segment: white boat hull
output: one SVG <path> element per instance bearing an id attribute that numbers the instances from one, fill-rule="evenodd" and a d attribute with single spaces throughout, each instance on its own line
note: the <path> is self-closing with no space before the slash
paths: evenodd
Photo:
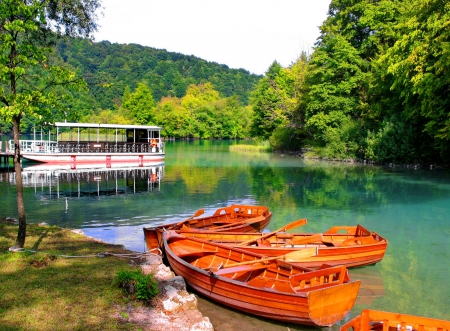
<path id="1" fill-rule="evenodd" d="M 164 153 L 103 153 L 99 152 L 85 153 L 53 153 L 31 152 L 23 152 L 22 155 L 23 159 L 38 162 L 56 164 L 67 164 L 100 163 L 108 165 L 114 163 L 136 163 L 136 165 L 142 165 L 148 162 L 160 162 L 164 161 L 165 155 Z"/>

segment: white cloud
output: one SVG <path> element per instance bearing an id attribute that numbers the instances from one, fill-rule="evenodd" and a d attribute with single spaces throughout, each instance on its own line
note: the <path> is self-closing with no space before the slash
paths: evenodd
<path id="1" fill-rule="evenodd" d="M 302 51 L 310 52 L 319 34 L 319 27 L 325 19 L 331 0 L 182 0 L 103 0 L 104 14 L 99 20 L 100 27 L 99 32 L 95 34 L 96 41 L 107 40 L 114 43 L 133 43 L 199 57 L 206 60 L 228 65 L 231 68 L 243 68 L 253 73 L 263 74 L 275 59 L 284 67 L 295 61 Z"/>

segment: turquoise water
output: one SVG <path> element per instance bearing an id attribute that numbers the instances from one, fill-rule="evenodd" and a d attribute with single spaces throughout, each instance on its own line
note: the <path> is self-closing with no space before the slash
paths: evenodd
<path id="1" fill-rule="evenodd" d="M 363 279 L 363 291 L 347 320 L 366 308 L 385 310 L 450 320 L 450 283 L 449 278 L 450 244 L 450 171 L 437 169 L 407 169 L 307 161 L 303 161 L 299 158 L 279 155 L 229 152 L 227 141 L 196 141 L 192 142 L 166 142 L 166 164 L 157 167 L 158 179 L 155 183 L 150 180 L 153 169 L 141 169 L 83 173 L 28 170 L 25 192 L 27 218 L 30 223 L 40 222 L 81 229 L 88 235 L 113 243 L 124 244 L 128 249 L 144 251 L 142 227 L 183 220 L 202 207 L 208 213 L 219 207 L 235 203 L 267 205 L 274 214 L 268 230 L 273 230 L 296 219 L 307 217 L 309 223 L 297 231 L 322 232 L 334 225 L 361 225 L 389 239 L 388 250 L 382 262 L 375 265 L 351 270 L 350 276 Z M 5 172 L 0 174 L 1 216 L 16 216 L 14 174 Z M 303 330 L 311 328 L 264 321 L 244 315 L 243 321 L 248 321 L 249 331 L 252 325 L 259 324 L 259 329 L 274 330 Z"/>

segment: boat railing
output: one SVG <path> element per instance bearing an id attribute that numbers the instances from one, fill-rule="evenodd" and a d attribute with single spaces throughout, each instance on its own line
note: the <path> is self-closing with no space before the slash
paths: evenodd
<path id="1" fill-rule="evenodd" d="M 20 146 L 20 150 L 23 152 L 46 153 L 58 153 L 58 144 L 56 141 L 42 140 L 19 140 Z M 8 144 L 9 152 L 14 152 L 14 140 L 9 140 Z"/>
<path id="2" fill-rule="evenodd" d="M 43 153 L 150 153 L 155 152 L 153 153 L 163 152 L 161 148 L 157 146 L 155 147 L 147 143 L 107 142 L 87 142 L 65 141 L 61 142 L 41 140 L 20 140 L 20 147 L 22 152 Z M 9 149 L 9 152 L 14 152 L 14 141 L 10 140 L 8 145 Z"/>
<path id="3" fill-rule="evenodd" d="M 346 331 L 350 330 L 357 331 L 382 330 L 390 330 L 407 331 L 418 330 L 429 331 L 433 330 L 437 331 L 450 330 L 450 321 L 441 320 L 424 317 L 403 314 L 386 312 L 376 310 L 364 309 L 361 314 L 348 322 L 341 327 L 339 331 Z M 378 325 L 373 323 L 378 322 Z"/>

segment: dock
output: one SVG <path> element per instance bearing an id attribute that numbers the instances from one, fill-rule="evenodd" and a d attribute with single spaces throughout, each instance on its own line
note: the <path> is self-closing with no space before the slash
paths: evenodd
<path id="1" fill-rule="evenodd" d="M 6 165 L 10 164 L 10 159 L 12 162 L 13 158 L 13 154 L 5 152 L 0 152 L 0 164 L 4 164 Z"/>
<path id="2" fill-rule="evenodd" d="M 10 160 L 12 161 L 14 156 L 12 152 L 7 151 L 8 147 L 4 148 L 3 142 L 1 140 L 0 142 L 0 165 L 4 164 L 6 165 L 10 164 Z M 5 145 L 7 145 L 6 143 Z"/>

